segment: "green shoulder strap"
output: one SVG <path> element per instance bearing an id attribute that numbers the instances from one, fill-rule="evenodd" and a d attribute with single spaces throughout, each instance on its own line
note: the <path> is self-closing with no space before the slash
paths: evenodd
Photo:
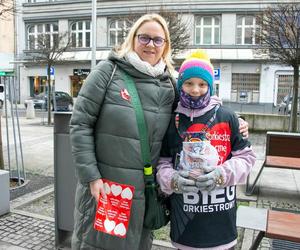
<path id="1" fill-rule="evenodd" d="M 137 90 L 134 82 L 132 78 L 124 71 L 122 71 L 126 88 L 130 95 L 131 99 L 130 99 L 135 111 L 138 128 L 139 131 L 141 148 L 142 158 L 144 162 L 144 174 L 147 175 L 152 175 L 152 167 L 151 163 L 150 150 L 148 138 L 148 132 L 143 110 Z"/>

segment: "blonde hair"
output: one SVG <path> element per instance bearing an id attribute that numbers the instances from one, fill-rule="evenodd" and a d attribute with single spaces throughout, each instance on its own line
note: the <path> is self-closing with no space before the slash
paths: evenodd
<path id="1" fill-rule="evenodd" d="M 166 64 L 168 69 L 172 72 L 174 69 L 172 65 L 171 51 L 171 47 L 170 36 L 168 28 L 167 23 L 163 17 L 158 14 L 153 13 L 151 14 L 146 14 L 142 16 L 134 23 L 129 32 L 125 40 L 120 47 L 116 49 L 117 54 L 121 57 L 122 57 L 128 53 L 134 51 L 134 39 L 136 35 L 137 30 L 145 23 L 147 22 L 154 21 L 161 25 L 163 29 L 165 34 L 166 42 L 162 58 Z"/>

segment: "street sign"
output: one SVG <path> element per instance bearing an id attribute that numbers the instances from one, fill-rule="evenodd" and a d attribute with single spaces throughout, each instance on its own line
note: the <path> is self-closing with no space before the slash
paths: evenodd
<path id="1" fill-rule="evenodd" d="M 50 75 L 54 75 L 55 72 L 54 67 L 50 67 Z"/>
<path id="2" fill-rule="evenodd" d="M 90 69 L 73 69 L 73 75 L 81 76 L 82 75 L 86 76 L 90 73 Z"/>
<path id="3" fill-rule="evenodd" d="M 9 77 L 10 76 L 14 76 L 14 72 L 12 71 L 0 71 L 0 76 L 5 76 Z"/>
<path id="4" fill-rule="evenodd" d="M 214 69 L 214 76 L 215 80 L 219 80 L 220 78 L 220 68 L 216 68 L 218 69 Z"/>

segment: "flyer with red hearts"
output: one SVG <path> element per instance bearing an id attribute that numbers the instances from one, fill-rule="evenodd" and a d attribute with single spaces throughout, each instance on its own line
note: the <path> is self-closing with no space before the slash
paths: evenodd
<path id="1" fill-rule="evenodd" d="M 122 184 L 111 181 L 102 178 L 104 185 L 104 189 L 107 196 L 106 200 L 100 195 L 94 223 L 94 229 L 106 233 L 122 238 L 126 237 L 130 216 L 132 202 L 134 190 L 134 186 Z"/>

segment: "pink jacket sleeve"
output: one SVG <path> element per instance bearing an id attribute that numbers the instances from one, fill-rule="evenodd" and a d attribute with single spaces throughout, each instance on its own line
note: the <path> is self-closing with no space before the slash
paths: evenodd
<path id="1" fill-rule="evenodd" d="M 221 169 L 225 182 L 224 186 L 228 186 L 247 183 L 246 182 L 247 177 L 251 169 L 254 165 L 256 157 L 251 147 L 247 147 L 241 150 L 231 152 L 232 154 L 232 158 L 226 161 L 220 165 Z M 167 194 L 171 194 L 174 192 L 171 188 L 171 181 L 173 174 L 177 171 L 173 169 L 172 158 L 162 157 L 158 161 L 157 172 L 156 177 L 162 191 Z"/>
<path id="2" fill-rule="evenodd" d="M 172 158 L 166 157 L 161 157 L 158 162 L 157 169 L 157 173 L 156 175 L 157 181 L 160 186 L 161 190 L 165 193 L 169 195 L 173 193 L 173 191 L 171 187 L 171 181 L 173 174 L 177 171 L 173 169 Z"/>
<path id="3" fill-rule="evenodd" d="M 256 158 L 256 157 L 252 149 L 252 147 L 247 147 L 243 149 L 236 151 L 232 151 L 232 158 L 226 161 L 222 164 L 220 165 L 225 182 L 224 186 L 228 186 L 240 184 L 245 184 L 246 182 L 247 177 L 250 172 L 251 169 L 254 165 Z"/>

